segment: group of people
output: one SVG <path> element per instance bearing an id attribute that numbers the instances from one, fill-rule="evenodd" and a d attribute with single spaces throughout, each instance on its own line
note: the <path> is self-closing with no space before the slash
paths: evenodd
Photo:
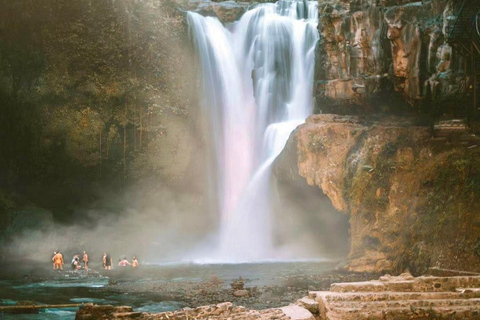
<path id="1" fill-rule="evenodd" d="M 82 268 L 79 255 L 74 255 L 71 262 L 71 266 L 72 270 L 78 270 Z M 84 269 L 87 270 L 88 270 L 88 255 L 85 250 L 84 252 L 83 250 L 83 256 L 82 261 L 84 265 Z"/>
<path id="2" fill-rule="evenodd" d="M 78 270 L 82 269 L 82 262 L 83 264 L 83 269 L 89 271 L 88 261 L 89 263 L 89 257 L 85 250 L 83 252 L 83 256 L 81 257 L 77 254 L 73 256 L 71 263 L 71 270 Z M 52 257 L 53 267 L 54 270 L 63 270 L 64 260 L 63 255 L 60 251 L 56 251 Z M 139 263 L 136 257 L 134 255 L 131 263 L 124 257 L 120 258 L 118 262 L 118 266 L 127 267 L 125 266 L 130 266 L 134 268 L 138 267 Z M 103 266 L 105 270 L 111 270 L 112 262 L 112 258 L 108 253 L 104 253 L 102 259 Z"/>
<path id="3" fill-rule="evenodd" d="M 118 260 L 118 266 L 124 267 L 128 266 L 135 267 L 133 268 L 138 267 L 139 263 L 136 257 L 134 256 L 133 256 L 131 264 L 126 258 L 127 257 L 123 257 Z M 102 262 L 104 267 L 106 270 L 110 270 L 112 265 L 112 260 L 111 256 L 107 253 L 104 253 L 102 258 Z"/>

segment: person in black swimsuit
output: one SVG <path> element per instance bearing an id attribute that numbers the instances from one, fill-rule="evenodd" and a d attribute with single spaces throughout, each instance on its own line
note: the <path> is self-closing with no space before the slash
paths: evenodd
<path id="1" fill-rule="evenodd" d="M 104 254 L 102 260 L 104 267 L 106 270 L 110 270 L 111 269 L 112 261 L 111 256 L 109 254 L 105 253 Z"/>

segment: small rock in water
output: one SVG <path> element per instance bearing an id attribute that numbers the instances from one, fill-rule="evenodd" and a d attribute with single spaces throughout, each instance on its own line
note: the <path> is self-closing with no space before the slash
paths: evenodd
<path id="1" fill-rule="evenodd" d="M 247 290 L 238 290 L 234 291 L 233 295 L 236 297 L 245 297 L 250 295 L 249 291 Z"/>
<path id="2" fill-rule="evenodd" d="M 239 278 L 233 281 L 230 285 L 232 289 L 237 290 L 243 290 L 244 288 L 244 281 L 242 277 L 239 277 Z"/>
<path id="3" fill-rule="evenodd" d="M 213 275 L 210 280 L 210 284 L 215 286 L 216 285 L 221 285 L 223 282 L 223 280 L 222 280 L 216 276 L 214 275 Z"/>

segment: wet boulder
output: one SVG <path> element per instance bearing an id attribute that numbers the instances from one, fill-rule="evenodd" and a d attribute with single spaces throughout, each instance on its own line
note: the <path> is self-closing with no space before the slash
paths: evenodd
<path id="1" fill-rule="evenodd" d="M 195 11 L 205 16 L 214 16 L 218 18 L 223 24 L 231 23 L 239 19 L 246 11 L 247 5 L 244 3 L 238 3 L 234 1 L 214 2 L 207 1 L 203 2 L 192 2 L 198 5 Z"/>
<path id="2" fill-rule="evenodd" d="M 236 297 L 248 297 L 250 294 L 251 293 L 247 290 L 237 290 L 233 292 L 233 295 Z"/>

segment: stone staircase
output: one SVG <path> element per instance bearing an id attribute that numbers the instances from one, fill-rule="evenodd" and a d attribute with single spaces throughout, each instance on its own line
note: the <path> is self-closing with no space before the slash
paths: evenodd
<path id="1" fill-rule="evenodd" d="M 309 292 L 309 296 L 297 301 L 297 304 L 302 306 L 314 314 L 317 319 L 328 320 L 358 320 L 367 319 L 371 320 L 380 319 L 386 320 L 421 319 L 480 319 L 480 276 L 444 277 L 421 277 L 415 278 L 408 274 L 403 274 L 398 277 L 384 276 L 377 280 L 365 282 L 332 284 L 329 292 L 315 291 Z"/>

